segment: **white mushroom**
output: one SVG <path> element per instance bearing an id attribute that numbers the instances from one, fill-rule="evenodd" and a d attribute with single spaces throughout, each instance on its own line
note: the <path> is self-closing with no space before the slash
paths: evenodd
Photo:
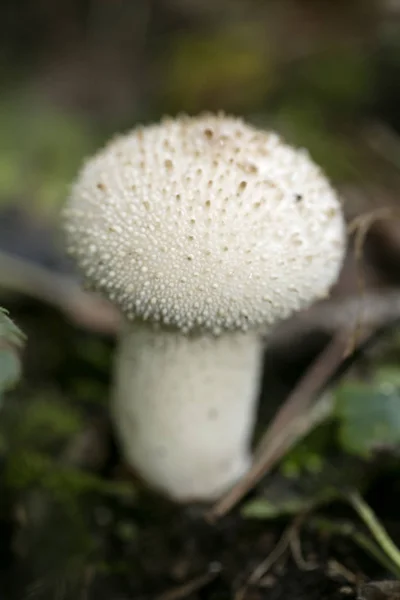
<path id="1" fill-rule="evenodd" d="M 344 224 L 339 200 L 325 177 L 305 152 L 290 148 L 275 134 L 259 131 L 236 118 L 206 114 L 195 118 L 181 117 L 133 131 L 114 140 L 84 165 L 64 211 L 68 248 L 89 285 L 116 304 L 126 317 L 115 365 L 114 420 L 125 458 L 148 484 L 177 500 L 211 500 L 229 488 L 248 468 L 260 377 L 262 349 L 261 334 L 283 319 L 325 295 L 337 277 L 345 250 Z"/>

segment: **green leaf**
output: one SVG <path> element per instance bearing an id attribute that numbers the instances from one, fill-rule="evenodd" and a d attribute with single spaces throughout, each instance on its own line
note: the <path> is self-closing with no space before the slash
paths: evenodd
<path id="1" fill-rule="evenodd" d="M 394 450 L 400 447 L 400 389 L 399 382 L 393 378 L 385 378 L 380 371 L 370 385 L 354 382 L 344 383 L 336 392 L 336 415 L 339 421 L 339 430 L 338 435 L 340 444 L 346 452 L 365 458 L 370 458 L 376 450 Z"/>
<path id="2" fill-rule="evenodd" d="M 9 317 L 8 315 L 8 311 L 1 307 L 0 308 L 0 340 L 6 342 L 15 346 L 18 348 L 22 347 L 25 340 L 25 336 Z"/>
<path id="3" fill-rule="evenodd" d="M 286 455 L 283 459 L 280 468 L 282 474 L 289 478 L 298 478 L 302 473 L 317 474 L 323 472 L 325 467 L 326 457 L 332 438 L 332 423 L 330 419 L 317 427 L 308 434 L 307 437 L 295 445 Z"/>
<path id="4" fill-rule="evenodd" d="M 275 474 L 271 479 L 262 492 L 262 496 L 254 499 L 245 504 L 242 510 L 242 514 L 245 518 L 260 519 L 268 520 L 290 515 L 296 515 L 313 507 L 335 499 L 339 496 L 339 490 L 335 483 L 338 474 L 327 469 L 329 476 L 325 473 L 323 477 L 317 476 L 309 476 L 305 475 L 299 480 L 288 479 L 280 474 Z"/>
<path id="5" fill-rule="evenodd" d="M 18 355 L 12 350 L 8 348 L 6 349 L 0 347 L 0 392 L 4 392 L 14 386 L 20 378 L 21 370 L 20 361 Z"/>
<path id="6" fill-rule="evenodd" d="M 329 502 L 341 497 L 343 489 L 355 484 L 364 485 L 366 477 L 366 470 L 359 460 L 343 455 L 335 455 L 324 461 L 323 466 L 318 472 L 302 471 L 296 478 L 287 476 L 281 472 L 275 473 L 269 477 L 266 484 L 258 497 L 247 502 L 242 509 L 242 515 L 247 518 L 258 519 L 271 519 L 300 513 Z"/>
<path id="7" fill-rule="evenodd" d="M 245 504 L 241 512 L 242 516 L 246 518 L 254 519 L 271 520 L 279 517 L 298 514 L 310 506 L 310 500 L 305 496 L 293 493 L 293 495 L 287 494 L 285 498 L 283 494 L 279 502 L 272 501 L 267 498 L 257 498 Z"/>
<path id="8" fill-rule="evenodd" d="M 21 371 L 19 356 L 19 350 L 22 346 L 25 338 L 23 334 L 8 316 L 8 312 L 0 307 L 0 401 L 3 392 L 11 388 L 19 379 Z"/>

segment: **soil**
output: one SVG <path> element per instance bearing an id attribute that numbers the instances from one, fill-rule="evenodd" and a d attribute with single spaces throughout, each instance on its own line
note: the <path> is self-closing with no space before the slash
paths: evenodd
<path id="1" fill-rule="evenodd" d="M 107 527 L 109 534 L 103 539 L 110 564 L 122 561 L 128 566 L 119 574 L 88 570 L 86 582 L 79 587 L 59 595 L 60 586 L 39 589 L 27 596 L 43 600 L 64 599 L 106 600 L 281 600 L 336 600 L 356 597 L 358 583 L 372 579 L 387 579 L 387 573 L 350 542 L 338 537 L 329 537 L 310 534 L 305 527 L 299 534 L 298 540 L 301 550 L 287 548 L 274 562 L 254 579 L 254 573 L 274 553 L 287 524 L 244 520 L 236 513 L 213 525 L 206 523 L 201 509 L 195 507 L 181 508 L 167 506 L 153 501 L 143 503 L 133 511 L 126 509 L 126 517 L 133 520 L 137 528 L 133 539 L 123 544 L 112 532 L 112 527 Z M 17 600 L 26 596 L 26 583 L 35 579 L 32 569 L 35 559 L 19 561 L 11 557 L 9 545 L 11 538 L 10 523 L 2 523 L 0 532 L 3 593 L 2 598 Z M 46 579 L 46 571 L 41 575 Z"/>
<path id="2" fill-rule="evenodd" d="M 203 506 L 178 507 L 140 489 L 132 501 L 88 495 L 82 506 L 82 531 L 69 531 L 69 521 L 54 501 L 34 490 L 16 497 L 3 488 L 0 493 L 0 600 L 20 600 L 25 597 L 40 600 L 295 600 L 336 600 L 356 597 L 358 583 L 370 580 L 389 579 L 389 574 L 348 539 L 323 535 L 309 531 L 307 519 L 296 532 L 293 544 L 272 561 L 288 525 L 287 521 L 244 520 L 238 507 L 223 519 L 213 524 L 207 522 Z M 50 382 L 66 396 L 72 397 L 71 380 L 84 376 L 97 381 L 107 399 L 108 374 L 101 364 L 81 357 L 77 349 L 91 344 L 91 335 L 74 329 L 55 312 L 30 303 L 15 307 L 14 315 L 31 340 L 25 354 L 25 379 L 19 394 L 22 398 L 30 387 L 43 391 Z M 100 450 L 97 454 L 93 450 L 96 444 L 90 444 L 90 456 L 81 461 L 110 481 L 127 479 L 107 429 L 107 402 L 102 408 L 84 405 L 89 425 L 96 424 Z M 393 477 L 376 483 L 368 498 L 396 541 L 400 543 L 400 522 L 397 508 L 400 504 L 400 489 Z M 304 350 L 299 367 L 292 352 L 292 363 L 273 364 L 277 398 L 284 396 L 304 367 Z M 82 554 L 76 540 L 87 526 L 95 547 L 94 556 Z M 108 339 L 101 343 L 106 356 L 113 348 Z M 267 559 L 272 565 L 255 575 Z M 47 323 L 46 335 L 38 328 L 41 323 Z M 313 347 L 309 359 L 318 349 Z"/>

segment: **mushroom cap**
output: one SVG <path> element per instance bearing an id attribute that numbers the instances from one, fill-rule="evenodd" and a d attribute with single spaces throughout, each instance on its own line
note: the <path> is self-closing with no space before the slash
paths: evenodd
<path id="1" fill-rule="evenodd" d="M 196 117 L 180 117 L 134 130 L 113 140 L 85 164 L 72 190 L 64 212 L 68 248 L 90 287 L 110 299 L 131 319 L 136 317 L 187 331 L 192 330 L 219 332 L 272 324 L 324 296 L 337 277 L 345 251 L 345 228 L 339 199 L 326 178 L 304 150 L 297 150 L 284 143 L 277 134 L 258 130 L 238 118 L 207 114 Z"/>

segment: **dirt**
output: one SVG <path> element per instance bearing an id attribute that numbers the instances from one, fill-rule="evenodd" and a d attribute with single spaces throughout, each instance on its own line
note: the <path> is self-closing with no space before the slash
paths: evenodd
<path id="1" fill-rule="evenodd" d="M 337 600 L 356 597 L 359 583 L 371 580 L 388 579 L 388 573 L 349 540 L 341 537 L 316 534 L 309 530 L 307 520 L 298 528 L 294 526 L 291 545 L 287 543 L 288 522 L 246 520 L 236 511 L 215 524 L 207 523 L 202 506 L 177 507 L 146 493 L 132 503 L 94 501 L 89 510 L 92 521 L 92 534 L 101 549 L 102 560 L 89 561 L 80 568 L 82 576 L 77 584 L 66 585 L 69 564 L 74 558 L 63 545 L 67 543 L 63 524 L 56 535 L 57 519 L 47 519 L 47 526 L 33 542 L 29 540 L 27 549 L 18 544 L 10 522 L 0 522 L 1 600 L 19 600 L 26 597 L 41 600 L 208 600 L 322 600 Z M 399 538 L 400 529 L 398 519 L 388 522 L 390 532 Z M 57 577 L 52 576 L 56 564 Z"/>
<path id="2" fill-rule="evenodd" d="M 358 582 L 388 578 L 388 574 L 348 539 L 321 535 L 310 531 L 306 520 L 296 533 L 293 543 L 273 560 L 288 526 L 288 521 L 269 522 L 243 519 L 238 508 L 215 524 L 207 523 L 203 506 L 177 507 L 139 489 L 134 499 L 109 498 L 90 493 L 79 506 L 80 515 L 66 514 L 53 502 L 58 490 L 27 490 L 21 495 L 9 495 L 4 485 L 0 493 L 0 600 L 19 600 L 26 598 L 37 600 L 309 600 L 355 598 Z M 110 481 L 127 478 L 119 463 L 118 454 L 102 422 L 107 415 L 108 357 L 113 348 L 109 341 L 99 342 L 103 356 L 85 332 L 75 331 L 55 313 L 30 304 L 13 312 L 31 340 L 25 353 L 24 384 L 18 393 L 23 398 L 31 386 L 43 394 L 51 382 L 53 390 L 63 394 L 66 402 L 78 402 L 74 380 L 96 381 L 106 401 L 95 406 L 88 400 L 82 403 L 87 422 L 91 424 L 99 420 L 99 456 L 90 458 L 91 469 Z M 370 501 L 379 515 L 388 519 L 389 532 L 400 542 L 400 525 L 398 521 L 400 490 L 393 478 L 378 482 L 370 494 Z M 287 379 L 294 380 L 299 367 L 285 364 L 283 370 Z M 280 381 L 279 396 L 285 396 L 287 384 L 279 378 L 279 365 L 275 363 L 273 371 Z M 86 554 L 87 536 L 95 548 Z M 46 334 L 38 328 L 42 322 L 47 323 Z M 266 561 L 273 563 L 263 570 Z"/>
<path id="3" fill-rule="evenodd" d="M 302 539 L 304 564 L 288 550 L 270 569 L 251 585 L 249 581 L 253 572 L 268 558 L 278 542 L 281 532 L 277 527 L 264 523 L 248 524 L 237 518 L 229 519 L 217 527 L 208 527 L 201 519 L 176 515 L 168 522 L 158 522 L 153 518 L 146 524 L 142 523 L 138 537 L 130 549 L 124 548 L 121 553 L 129 564 L 129 570 L 122 576 L 91 573 L 84 596 L 82 591 L 78 596 L 90 600 L 151 600 L 177 600 L 184 597 L 190 600 L 253 600 L 270 599 L 299 600 L 351 598 L 356 595 L 356 580 L 366 580 L 365 569 L 369 561 L 364 557 L 360 558 L 351 544 L 308 536 Z M 54 589 L 36 593 L 33 597 L 51 600 L 57 597 Z M 14 579 L 9 587 L 10 598 L 20 598 L 21 590 Z M 377 567 L 369 564 L 369 574 L 382 575 Z M 110 544 L 109 550 L 115 560 L 118 549 L 115 544 Z M 24 579 L 24 574 L 17 569 L 15 574 Z M 72 600 L 75 596 L 67 593 L 64 597 Z"/>

